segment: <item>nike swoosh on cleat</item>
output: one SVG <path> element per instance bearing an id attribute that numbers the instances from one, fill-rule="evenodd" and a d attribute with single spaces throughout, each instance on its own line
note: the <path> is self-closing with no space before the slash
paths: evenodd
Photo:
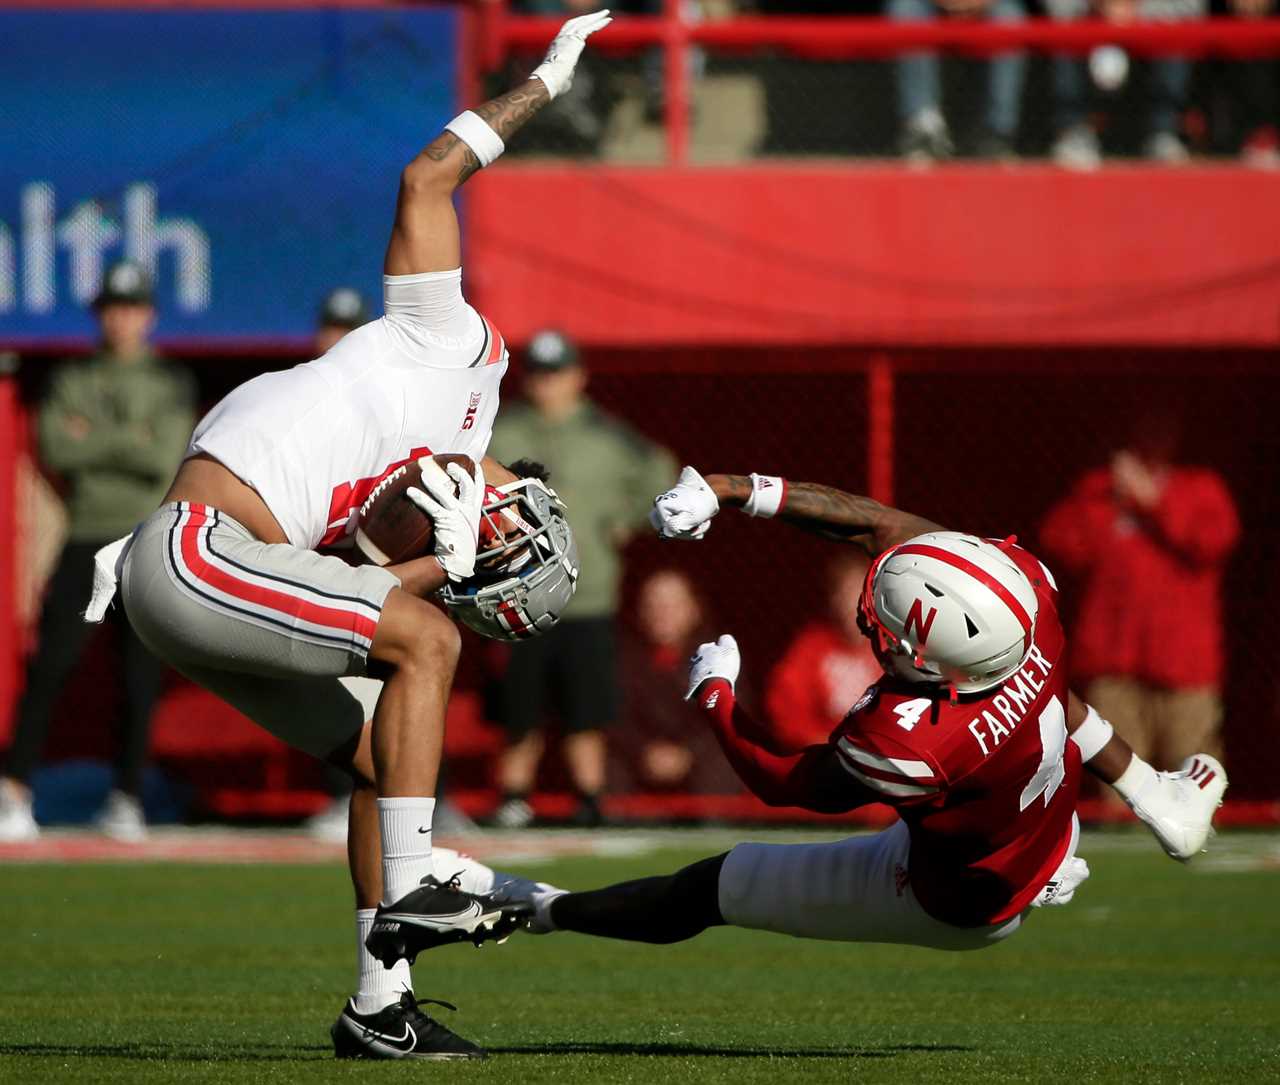
<path id="1" fill-rule="evenodd" d="M 478 903 L 471 902 L 465 910 L 450 914 L 439 914 L 432 916 L 409 913 L 386 913 L 378 918 L 382 920 L 392 920 L 414 926 L 425 927 L 432 929 L 450 929 L 462 921 L 483 916 L 485 912 Z"/>
<path id="2" fill-rule="evenodd" d="M 426 834 L 430 832 L 430 829 L 420 827 L 416 830 L 420 834 Z"/>
<path id="3" fill-rule="evenodd" d="M 399 1037 L 388 1036 L 353 1021 L 349 1018 L 344 1018 L 350 1028 L 355 1032 L 357 1039 L 364 1044 L 379 1043 L 384 1045 L 397 1054 L 404 1054 L 413 1050 L 417 1042 L 417 1038 L 410 1025 L 406 1021 L 404 1035 Z"/>

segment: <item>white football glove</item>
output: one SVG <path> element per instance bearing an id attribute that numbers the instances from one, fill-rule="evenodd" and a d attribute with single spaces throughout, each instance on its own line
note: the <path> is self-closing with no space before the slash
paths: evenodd
<path id="1" fill-rule="evenodd" d="M 714 492 L 696 469 L 685 465 L 674 488 L 656 496 L 649 520 L 660 537 L 667 539 L 701 539 L 707 532 L 711 520 L 719 510 L 719 502 Z"/>
<path id="2" fill-rule="evenodd" d="M 728 681 L 731 687 L 735 687 L 740 670 L 741 659 L 737 643 L 732 635 L 724 634 L 715 643 L 703 643 L 692 658 L 689 679 L 689 686 L 685 697 L 686 701 L 691 699 L 703 682 L 711 678 L 722 678 Z"/>
<path id="3" fill-rule="evenodd" d="M 476 463 L 474 477 L 459 464 L 453 463 L 443 468 L 428 456 L 417 461 L 422 469 L 423 490 L 413 486 L 406 490 L 406 496 L 419 508 L 431 517 L 434 525 L 434 554 L 449 578 L 455 581 L 461 581 L 474 575 L 479 525 L 482 513 L 485 484 L 482 466 Z"/>
<path id="4" fill-rule="evenodd" d="M 1039 907 L 1065 905 L 1072 900 L 1075 890 L 1091 875 L 1086 861 L 1078 856 L 1073 856 L 1062 863 L 1050 880 L 1031 903 L 1031 907 Z"/>
<path id="5" fill-rule="evenodd" d="M 544 83 L 552 100 L 567 90 L 571 85 L 575 69 L 589 35 L 605 27 L 612 21 L 608 8 L 597 12 L 576 17 L 565 22 L 553 40 L 542 62 L 531 74 L 531 78 L 538 78 Z"/>

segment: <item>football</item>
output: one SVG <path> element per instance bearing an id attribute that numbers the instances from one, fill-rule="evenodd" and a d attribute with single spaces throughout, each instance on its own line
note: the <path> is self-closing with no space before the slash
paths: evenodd
<path id="1" fill-rule="evenodd" d="M 434 526 L 431 517 L 408 498 L 406 491 L 412 487 L 422 488 L 422 471 L 416 459 L 397 468 L 382 478 L 359 509 L 355 538 L 356 547 L 367 560 L 378 565 L 396 564 L 431 553 Z M 457 463 L 469 472 L 474 471 L 474 461 L 464 454 L 439 454 L 431 457 L 441 468 Z"/>

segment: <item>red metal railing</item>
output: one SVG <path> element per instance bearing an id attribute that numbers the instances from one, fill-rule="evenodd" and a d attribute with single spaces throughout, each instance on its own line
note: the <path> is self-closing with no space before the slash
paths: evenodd
<path id="1" fill-rule="evenodd" d="M 1103 44 L 1119 46 L 1137 56 L 1174 55 L 1192 57 L 1211 55 L 1242 59 L 1280 54 L 1280 20 L 1207 19 L 1174 23 L 1138 23 L 1123 25 L 1093 19 L 1067 23 L 1036 19 L 1018 25 L 962 20 L 907 23 L 860 17 L 789 17 L 747 16 L 703 23 L 690 19 L 683 0 L 666 0 L 660 16 L 618 18 L 604 33 L 593 39 L 592 47 L 613 53 L 660 47 L 664 54 L 666 156 L 668 164 L 683 165 L 688 159 L 690 101 L 689 50 L 696 47 L 739 53 L 767 49 L 815 60 L 886 58 L 910 49 L 934 49 L 982 56 L 1017 49 L 1081 54 Z M 511 49 L 534 52 L 549 43 L 562 21 L 556 17 L 511 15 L 508 0 L 480 0 L 476 63 L 484 70 L 494 70 Z"/>

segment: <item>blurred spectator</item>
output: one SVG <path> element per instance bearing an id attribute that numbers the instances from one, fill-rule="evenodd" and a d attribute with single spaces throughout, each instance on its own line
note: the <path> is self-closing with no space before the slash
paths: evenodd
<path id="1" fill-rule="evenodd" d="M 533 815 L 527 803 L 544 747 L 542 732 L 554 689 L 565 735 L 564 750 L 569 774 L 581 801 L 574 821 L 586 825 L 600 823 L 599 796 L 605 783 L 605 728 L 614 722 L 618 705 L 614 628 L 620 571 L 620 548 L 633 530 L 645 523 L 654 496 L 673 482 L 676 464 L 670 455 L 591 403 L 585 396 L 587 376 L 575 345 L 557 331 L 543 331 L 534 336 L 527 351 L 525 389 L 529 403 L 504 410 L 496 422 L 490 453 L 504 463 L 527 457 L 547 465 L 551 484 L 566 502 L 583 569 L 565 620 L 543 636 L 514 645 L 500 692 L 501 716 L 511 743 L 500 758 L 498 775 L 504 798 L 495 818 L 509 828 L 528 823 Z"/>
<path id="2" fill-rule="evenodd" d="M 1240 533 L 1236 510 L 1223 480 L 1210 469 L 1175 465 L 1179 428 L 1175 416 L 1154 414 L 1141 418 L 1127 447 L 1114 455 L 1109 466 L 1084 475 L 1068 497 L 1050 511 L 1041 534 L 1046 553 L 1083 579 L 1079 613 L 1072 642 L 1074 674 L 1087 682 L 1087 698 L 1143 758 L 1159 769 L 1175 769 L 1184 758 L 1201 749 L 1221 756 L 1219 735 L 1223 657 L 1220 588 L 1223 569 Z"/>
<path id="3" fill-rule="evenodd" d="M 348 287 L 338 287 L 325 296 L 319 315 L 312 350 L 314 357 L 321 357 L 349 332 L 370 321 L 370 312 L 366 300 L 356 289 Z"/>
<path id="4" fill-rule="evenodd" d="M 39 447 L 43 463 L 66 480 L 70 535 L 50 581 L 40 620 L 38 648 L 29 661 L 5 775 L 0 781 L 0 840 L 31 839 L 38 834 L 27 780 L 41 757 L 51 713 L 96 627 L 81 621 L 93 581 L 93 555 L 100 547 L 128 533 L 157 507 L 182 457 L 194 423 L 195 384 L 187 371 L 159 359 L 148 346 L 155 319 L 150 281 L 140 266 L 123 261 L 108 269 L 94 307 L 101 331 L 101 349 L 87 361 L 69 362 L 55 371 L 38 416 Z M 96 821 L 105 834 L 134 841 L 146 835 L 140 796 L 151 714 L 163 674 L 162 665 L 144 648 L 118 608 L 111 612 L 121 652 L 124 705 L 114 787 Z"/>
<path id="5" fill-rule="evenodd" d="M 624 696 L 623 723 L 611 743 L 610 782 L 620 791 L 677 791 L 698 794 L 736 794 L 742 787 L 700 712 L 684 700 L 688 681 L 688 661 L 700 642 L 712 638 L 702 603 L 685 573 L 674 570 L 661 570 L 650 575 L 640 587 L 636 606 L 634 631 L 624 632 L 621 642 L 622 686 Z"/>
<path id="6" fill-rule="evenodd" d="M 1277 130 L 1278 110 L 1276 59 L 1269 57 L 1261 59 L 1238 59 L 1223 65 L 1239 114 L 1238 121 L 1243 131 L 1240 152 L 1244 164 L 1259 168 L 1271 169 L 1280 168 L 1280 134 Z M 1240 19 L 1259 19 L 1271 15 L 1275 8 L 1275 0 L 1229 0 L 1229 11 Z"/>
<path id="7" fill-rule="evenodd" d="M 1089 63 L 1079 57 L 1059 55 L 1052 57 L 1055 138 L 1050 155 L 1061 166 L 1076 169 L 1095 169 L 1100 165 L 1102 152 L 1098 134 L 1090 119 Z M 1148 61 L 1146 75 L 1147 116 L 1143 152 L 1150 160 L 1174 165 L 1188 161 L 1189 154 L 1179 135 L 1180 118 L 1187 105 L 1191 73 L 1191 60 L 1181 57 L 1161 57 Z M 1044 0 L 1051 19 L 1068 22 L 1096 15 L 1119 25 L 1136 21 L 1171 22 L 1203 18 L 1207 11 L 1207 0 Z M 1093 82 L 1105 90 L 1117 90 L 1126 80 L 1129 66 L 1126 54 L 1113 47 L 1103 47 L 1091 56 Z"/>
<path id="8" fill-rule="evenodd" d="M 882 671 L 868 642 L 857 626 L 857 605 L 869 563 L 862 553 L 842 554 L 830 569 L 829 617 L 806 625 L 798 634 L 772 672 L 766 698 L 768 712 L 773 724 L 773 734 L 789 749 L 798 750 L 807 745 L 826 741 L 835 727 L 871 684 L 880 679 Z"/>
<path id="9" fill-rule="evenodd" d="M 937 54 L 921 52 L 904 54 L 896 64 L 900 126 L 899 151 L 908 161 L 925 162 L 951 157 L 954 147 L 948 124 L 940 108 L 940 68 Z M 1021 52 L 995 57 L 988 64 L 988 87 L 983 127 L 974 144 L 974 152 L 982 158 L 1009 158 L 1014 157 L 1026 57 Z M 893 21 L 921 21 L 944 17 L 968 19 L 986 18 L 996 22 L 1015 23 L 1026 19 L 1021 0 L 887 0 L 886 15 Z"/>

